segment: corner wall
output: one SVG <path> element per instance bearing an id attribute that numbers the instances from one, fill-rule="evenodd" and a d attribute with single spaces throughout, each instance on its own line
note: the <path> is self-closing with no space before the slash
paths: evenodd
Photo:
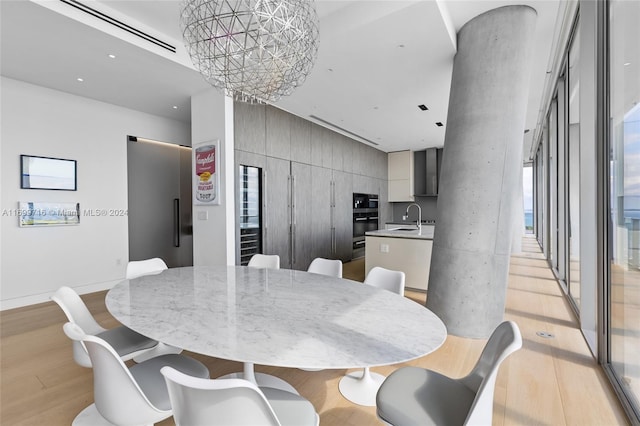
<path id="1" fill-rule="evenodd" d="M 128 222 L 126 216 L 93 216 L 81 213 L 108 209 L 127 210 L 127 176 L 126 135 L 132 135 L 190 145 L 190 129 L 187 123 L 156 116 L 2 77 L 1 81 L 1 174 L 2 178 L 1 207 L 0 309 L 7 309 L 50 300 L 49 295 L 62 285 L 73 286 L 80 294 L 110 288 L 124 277 L 128 254 Z M 25 154 L 73 159 L 78 161 L 78 191 L 28 190 L 20 189 L 19 172 L 19 154 Z M 15 213 L 19 201 L 80 202 L 81 222 L 79 226 L 57 226 L 41 228 L 20 228 Z"/>

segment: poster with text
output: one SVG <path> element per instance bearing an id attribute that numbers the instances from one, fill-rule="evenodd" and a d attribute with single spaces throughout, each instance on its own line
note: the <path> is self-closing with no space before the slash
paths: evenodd
<path id="1" fill-rule="evenodd" d="M 194 204 L 201 205 L 216 205 L 220 204 L 219 171 L 219 140 L 206 142 L 193 147 L 193 169 L 194 175 L 192 180 L 194 189 L 193 200 Z"/>

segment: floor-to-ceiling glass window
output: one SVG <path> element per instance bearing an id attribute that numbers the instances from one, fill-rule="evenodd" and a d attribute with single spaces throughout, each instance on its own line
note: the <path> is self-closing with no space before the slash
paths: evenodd
<path id="1" fill-rule="evenodd" d="M 557 97 L 553 99 L 550 110 L 547 117 L 547 126 L 549 130 L 549 142 L 550 154 L 549 158 L 550 176 L 550 257 L 552 266 L 556 271 L 558 268 L 558 211 L 558 182 L 558 139 L 557 110 Z"/>
<path id="2" fill-rule="evenodd" d="M 566 149 L 568 160 L 567 186 L 568 192 L 568 243 L 569 265 L 566 276 L 569 294 L 579 311 L 580 305 L 580 112 L 579 108 L 580 98 L 580 60 L 579 56 L 580 42 L 579 21 L 573 32 L 574 36 L 570 46 L 566 76 L 567 90 L 567 113 L 568 123 Z"/>
<path id="3" fill-rule="evenodd" d="M 525 234 L 532 234 L 534 231 L 534 225 L 533 182 L 533 168 L 530 163 L 529 165 L 523 167 L 523 202 L 524 212 Z"/>
<path id="4" fill-rule="evenodd" d="M 611 0 L 609 6 L 609 127 L 610 214 L 608 234 L 609 272 L 609 322 L 608 326 L 609 348 L 609 365 L 617 382 L 640 419 L 640 50 L 637 45 L 640 38 L 640 2 Z"/>

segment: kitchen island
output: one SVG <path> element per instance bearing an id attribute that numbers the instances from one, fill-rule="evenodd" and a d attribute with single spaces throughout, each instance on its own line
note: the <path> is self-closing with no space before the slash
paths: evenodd
<path id="1" fill-rule="evenodd" d="M 365 237 L 366 244 L 365 257 L 365 273 L 369 272 L 373 267 L 378 266 L 388 269 L 401 271 L 405 272 L 405 287 L 427 292 L 434 230 L 433 226 L 423 227 L 420 231 L 414 226 L 404 226 L 394 229 L 380 230 L 366 232 Z"/>

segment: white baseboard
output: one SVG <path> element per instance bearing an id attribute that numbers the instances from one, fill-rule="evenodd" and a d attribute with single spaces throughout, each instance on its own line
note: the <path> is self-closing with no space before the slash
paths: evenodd
<path id="1" fill-rule="evenodd" d="M 0 311 L 22 307 L 46 302 L 50 302 L 50 297 L 53 292 L 54 291 L 45 293 L 27 296 L 4 300 L 0 300 Z M 122 280 L 111 281 L 91 284 L 73 287 L 78 294 L 85 294 L 110 289 Z"/>

